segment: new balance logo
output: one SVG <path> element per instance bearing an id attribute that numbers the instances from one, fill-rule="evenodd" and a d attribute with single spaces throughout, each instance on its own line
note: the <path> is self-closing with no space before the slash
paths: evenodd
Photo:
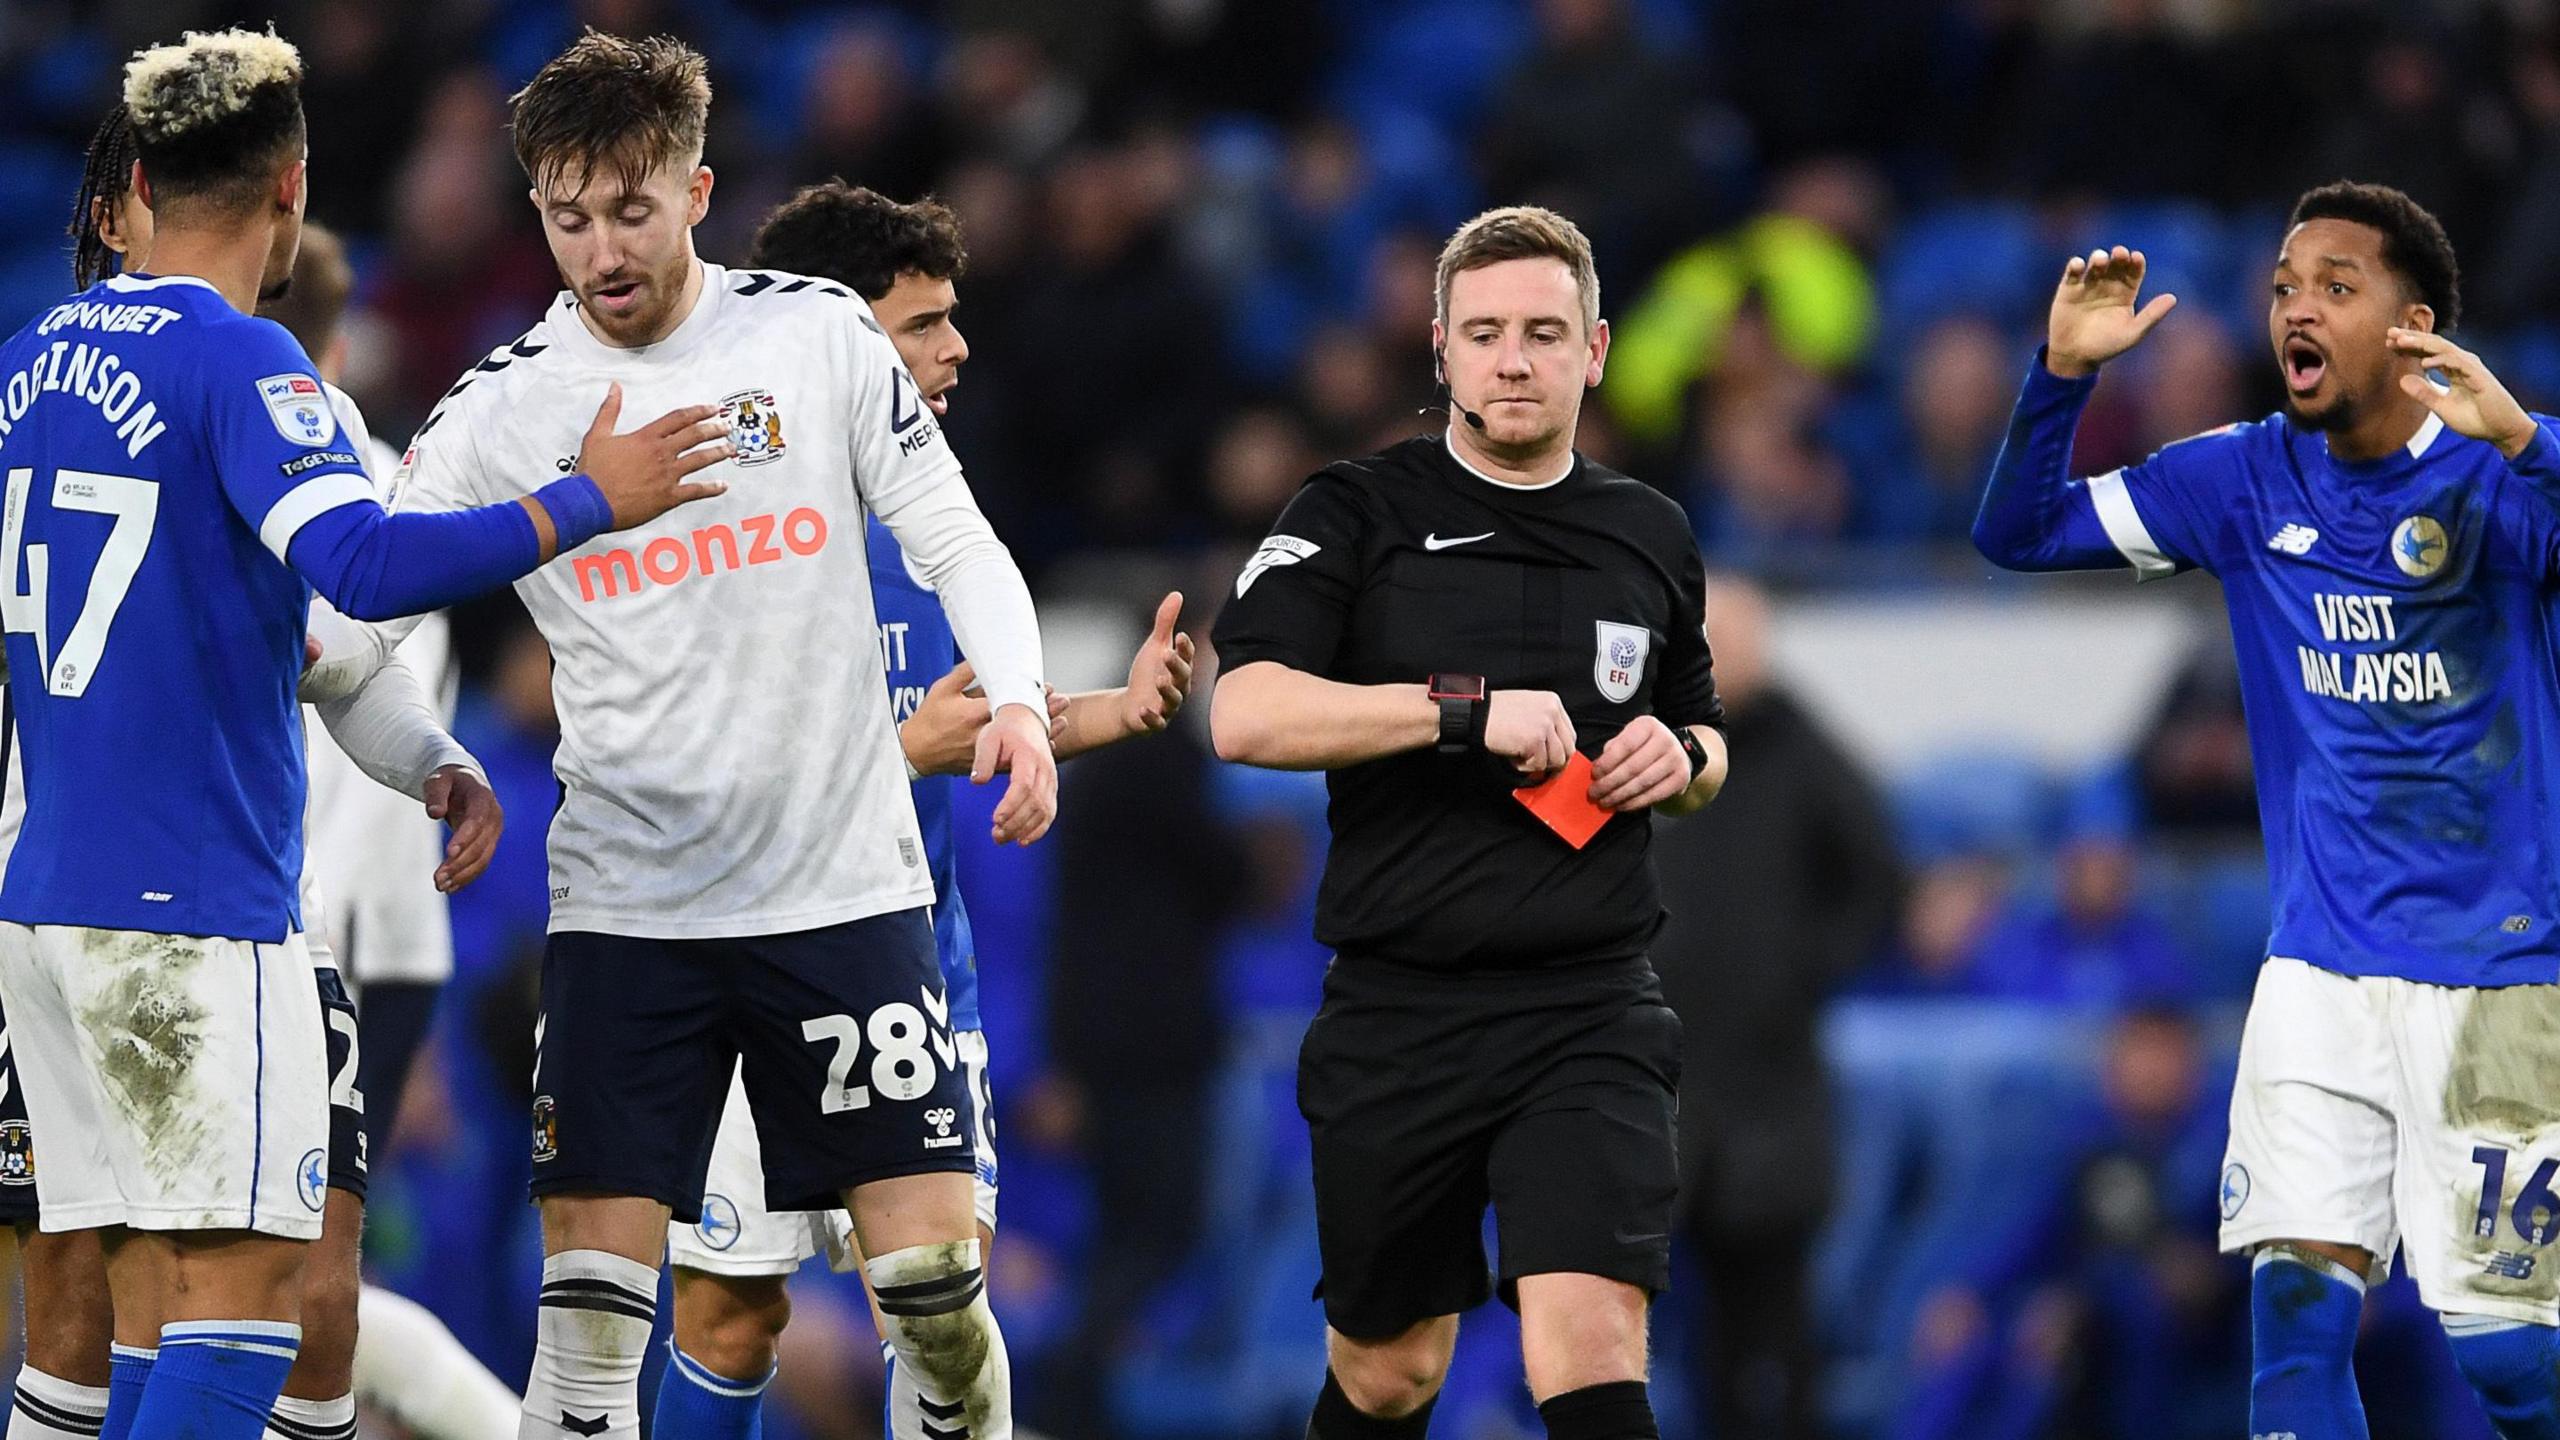
<path id="1" fill-rule="evenodd" d="M 2269 549 L 2297 557 L 2305 555 L 2320 536 L 2316 529 L 2298 524 L 2285 524 L 2268 542 Z"/>
<path id="2" fill-rule="evenodd" d="M 2483 1264 L 2484 1271 L 2488 1274 L 2519 1281 L 2531 1279 L 2537 1265 L 2533 1256 L 2516 1252 L 2499 1251 L 2493 1253 Z"/>

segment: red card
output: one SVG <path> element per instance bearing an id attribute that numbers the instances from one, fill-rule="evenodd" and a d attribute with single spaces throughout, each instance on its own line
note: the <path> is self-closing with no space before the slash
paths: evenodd
<path id="1" fill-rule="evenodd" d="M 1556 775 L 1535 786 L 1514 790 L 1514 797 L 1577 851 L 1614 817 L 1612 812 L 1592 803 L 1588 797 L 1593 775 L 1592 761 L 1578 751 Z"/>

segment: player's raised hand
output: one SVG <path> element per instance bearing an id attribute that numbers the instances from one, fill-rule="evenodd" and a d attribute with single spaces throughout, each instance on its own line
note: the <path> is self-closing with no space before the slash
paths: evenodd
<path id="1" fill-rule="evenodd" d="M 614 431 L 622 406 L 622 387 L 614 382 L 585 435 L 577 460 L 578 469 L 595 482 L 611 507 L 615 531 L 638 526 L 679 505 L 725 492 L 726 482 L 686 478 L 733 455 L 719 405 L 679 407 L 634 430 L 621 433 Z"/>
<path id="2" fill-rule="evenodd" d="M 978 734 L 976 753 L 969 773 L 973 784 L 984 784 L 999 772 L 1010 776 L 1007 792 L 993 813 L 992 836 L 997 843 L 1030 844 L 1046 833 L 1057 811 L 1057 768 L 1049 740 L 1047 720 L 1021 704 L 1007 704 L 998 710 Z"/>
<path id="3" fill-rule="evenodd" d="M 424 784 L 424 798 L 428 815 L 445 822 L 451 832 L 444 859 L 435 872 L 433 881 L 440 892 L 451 894 L 474 882 L 487 869 L 504 829 L 503 807 L 482 777 L 462 766 L 446 766 L 436 771 Z"/>
<path id="4" fill-rule="evenodd" d="M 1504 690 L 1492 692 L 1487 700 L 1485 746 L 1488 751 L 1507 760 L 1525 775 L 1542 775 L 1564 766 L 1574 752 L 1575 728 L 1559 697 L 1551 691 Z"/>
<path id="5" fill-rule="evenodd" d="M 978 734 L 990 718 L 989 706 L 982 695 L 970 693 L 976 682 L 973 667 L 964 661 L 929 687 L 911 716 L 899 725 L 901 747 L 909 764 L 922 775 L 958 775 L 969 771 L 978 751 Z"/>
<path id="6" fill-rule="evenodd" d="M 1692 774 L 1687 756 L 1669 726 L 1653 716 L 1641 716 L 1614 735 L 1594 761 L 1588 800 L 1611 812 L 1629 812 L 1649 808 L 1681 793 L 1688 785 Z"/>
<path id="7" fill-rule="evenodd" d="M 1123 695 L 1123 723 L 1132 734 L 1161 732 L 1184 705 L 1191 688 L 1195 647 L 1189 634 L 1175 632 L 1183 601 L 1181 592 L 1170 592 L 1160 603 L 1150 632 L 1134 656 Z"/>
<path id="8" fill-rule="evenodd" d="M 2398 382 L 2403 391 L 2427 406 L 2457 433 L 2492 443 L 2511 460 L 2521 455 L 2533 440 L 2538 424 L 2476 355 L 2429 331 L 2395 327 L 2386 332 L 2386 344 L 2398 355 L 2417 359 L 2444 376 L 2447 388 L 2439 390 L 2421 375 L 2403 375 Z"/>
<path id="9" fill-rule="evenodd" d="M 2144 254 L 2117 246 L 2068 261 L 2050 308 L 2046 365 L 2055 374 L 2069 379 L 2084 376 L 2137 344 L 2176 305 L 2175 295 L 2161 294 L 2135 309 L 2146 267 Z"/>

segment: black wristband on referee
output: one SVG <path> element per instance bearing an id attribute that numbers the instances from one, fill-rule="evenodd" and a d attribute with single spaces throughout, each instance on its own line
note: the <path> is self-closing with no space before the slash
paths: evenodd
<path id="1" fill-rule="evenodd" d="M 1426 693 L 1439 707 L 1439 728 L 1436 749 L 1442 754 L 1452 754 L 1483 750 L 1489 721 L 1489 693 L 1484 676 L 1440 672 L 1430 676 Z"/>
<path id="2" fill-rule="evenodd" d="M 1710 762 L 1708 754 L 1692 728 L 1685 726 L 1672 727 L 1674 736 L 1689 761 L 1689 783 L 1694 784 Z"/>

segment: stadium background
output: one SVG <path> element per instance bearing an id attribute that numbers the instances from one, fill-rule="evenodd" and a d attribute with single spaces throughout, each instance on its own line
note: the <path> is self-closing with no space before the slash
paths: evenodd
<path id="1" fill-rule="evenodd" d="M 1963 532 L 2062 258 L 2104 240 L 2143 247 L 2181 310 L 2099 390 L 2079 451 L 2091 471 L 2277 402 L 2262 331 L 2264 273 L 2293 193 L 2339 175 L 2403 185 L 2440 213 L 2467 262 L 2468 339 L 2532 403 L 2560 394 L 2560 60 L 2548 3 L 2160 0 L 968 0 L 851 6 L 774 0 L 322 0 L 247 7 L 190 0 L 7 1 L 0 32 L 0 314 L 22 318 L 68 289 L 61 218 L 123 55 L 185 27 L 273 19 L 308 61 L 314 215 L 347 235 L 359 270 L 351 386 L 384 437 L 404 435 L 463 367 L 525 327 L 556 282 L 503 135 L 504 97 L 584 24 L 682 34 L 713 58 L 711 260 L 738 261 L 755 220 L 795 184 L 838 174 L 906 199 L 932 189 L 962 212 L 972 253 L 959 320 L 974 346 L 948 425 L 982 499 L 1035 582 L 1060 683 L 1111 684 L 1155 595 L 1178 585 L 1202 630 L 1240 557 L 1313 465 L 1431 424 L 1427 329 L 1438 240 L 1486 203 L 1553 203 L 1592 233 L 1617 342 L 1583 445 L 1685 501 L 1712 562 L 1775 591 L 1774 622 L 1716 636 L 1729 684 L 1768 670 L 1755 710 L 1833 734 L 1876 797 L 1876 844 L 1800 877 L 1811 915 L 1851 904 L 1878 923 L 1742 955 L 1680 945 L 1718 1061 L 1685 1095 L 1692 1130 L 1756 1108 L 1779 1118 L 1751 1162 L 1696 1186 L 1682 1285 L 1661 1313 L 1657 1387 L 1669 1434 L 1706 1434 L 1695 1397 L 1714 1339 L 1701 1258 L 1817 1229 L 1809 1299 L 1837 1436 L 2234 1435 L 2246 1390 L 2245 1270 L 2209 1254 L 2231 1048 L 2263 932 L 2264 882 L 2228 655 L 2212 584 L 1994 577 Z M 995 1284 L 1028 1421 L 1061 1436 L 1292 1437 L 1322 1369 L 1304 1145 L 1289 1080 L 1324 958 L 1306 937 L 1322 828 L 1321 781 L 1223 768 L 1206 751 L 1204 702 L 1173 735 L 1072 766 L 1060 832 L 1035 851 L 963 856 L 984 967 L 1006 1171 Z M 539 1236 L 521 1190 L 552 718 L 541 644 L 503 600 L 462 613 L 463 737 L 489 766 L 514 822 L 493 871 L 453 907 L 459 965 L 392 1153 L 377 1155 L 370 1260 L 514 1382 L 529 1356 Z M 805 1276 L 771 1434 L 870 1435 L 876 1365 L 856 1290 Z M 2485 1436 L 2404 1281 L 2378 1293 L 2361 1358 L 2378 1436 Z M 1507 1315 L 1471 1316 L 1437 1435 L 1532 1436 Z M 1665 854 L 1676 910 L 1752 906 L 1725 878 L 1764 857 L 1728 836 Z"/>

